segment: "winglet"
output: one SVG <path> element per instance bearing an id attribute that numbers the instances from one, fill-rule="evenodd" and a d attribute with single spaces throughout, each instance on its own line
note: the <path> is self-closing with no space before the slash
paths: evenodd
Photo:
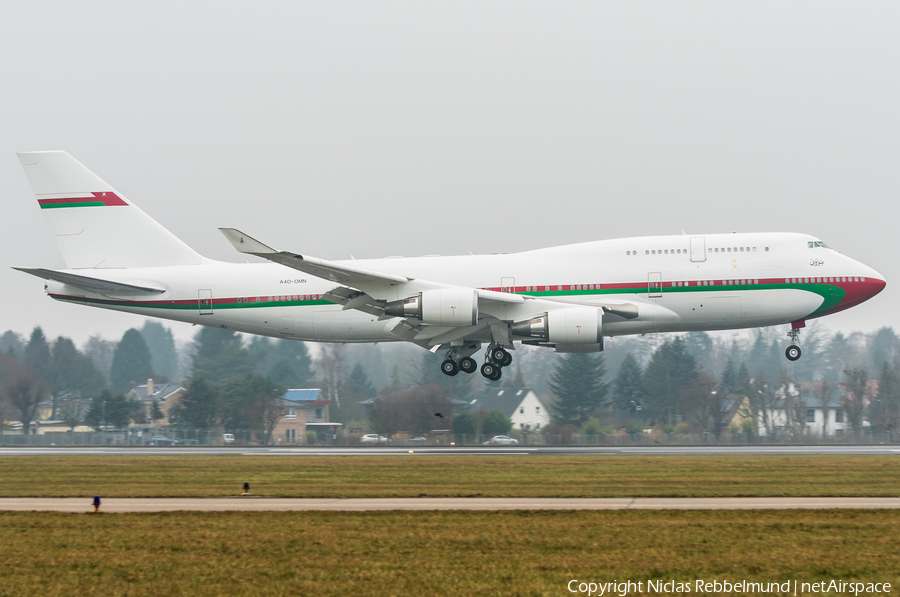
<path id="1" fill-rule="evenodd" d="M 236 229 L 232 228 L 218 228 L 230 243 L 241 253 L 257 255 L 262 255 L 278 253 L 278 251 L 264 244 Z"/>

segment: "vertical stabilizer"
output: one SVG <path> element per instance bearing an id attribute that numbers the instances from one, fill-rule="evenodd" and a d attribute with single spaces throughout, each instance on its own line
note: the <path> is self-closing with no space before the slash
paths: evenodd
<path id="1" fill-rule="evenodd" d="M 202 257 L 64 151 L 18 153 L 18 155 L 42 211 L 69 269 L 100 268 L 132 268 L 200 264 Z"/>

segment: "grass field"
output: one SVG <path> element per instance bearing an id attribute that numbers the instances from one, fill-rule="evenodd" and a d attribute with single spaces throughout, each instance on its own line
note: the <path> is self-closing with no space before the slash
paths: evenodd
<path id="1" fill-rule="evenodd" d="M 78 497 L 98 495 L 106 497 L 214 497 L 240 494 L 242 484 L 249 481 L 253 494 L 277 497 L 451 497 L 474 496 L 497 497 L 585 497 L 896 496 L 900 495 L 900 459 L 894 456 L 856 455 L 541 456 L 435 456 L 431 455 L 371 456 L 260 456 L 227 455 L 207 456 L 41 456 L 0 457 L 0 497 Z"/>
<path id="2" fill-rule="evenodd" d="M 686 511 L 544 512 L 212 513 L 121 514 L 0 513 L 0 595 L 191 595 L 441 596 L 518 595 L 572 595 L 565 586 L 571 580 L 597 582 L 656 579 L 686 581 L 713 580 L 776 582 L 834 580 L 893 583 L 894 593 L 900 585 L 900 511 L 821 510 L 817 511 Z"/>

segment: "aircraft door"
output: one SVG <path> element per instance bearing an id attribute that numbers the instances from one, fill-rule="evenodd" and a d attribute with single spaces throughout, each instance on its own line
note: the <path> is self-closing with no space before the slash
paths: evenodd
<path id="1" fill-rule="evenodd" d="M 702 262 L 706 260 L 705 237 L 693 237 L 690 239 L 691 255 L 691 262 Z"/>
<path id="2" fill-rule="evenodd" d="M 198 290 L 198 307 L 200 315 L 204 315 L 213 314 L 212 290 L 208 289 Z"/>
<path id="3" fill-rule="evenodd" d="M 501 277 L 501 292 L 510 293 L 515 293 L 515 277 Z"/>
<path id="4" fill-rule="evenodd" d="M 648 275 L 648 294 L 649 298 L 658 298 L 662 297 L 662 274 L 659 272 L 650 272 Z"/>
<path id="5" fill-rule="evenodd" d="M 280 316 L 279 319 L 279 334 L 284 335 L 290 336 L 294 335 L 294 324 L 292 316 Z"/>

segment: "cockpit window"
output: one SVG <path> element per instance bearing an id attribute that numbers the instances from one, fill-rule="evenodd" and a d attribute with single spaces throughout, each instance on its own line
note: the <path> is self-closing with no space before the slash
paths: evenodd
<path id="1" fill-rule="evenodd" d="M 808 241 L 808 248 L 820 247 L 821 248 L 830 248 L 827 244 L 821 241 Z"/>

